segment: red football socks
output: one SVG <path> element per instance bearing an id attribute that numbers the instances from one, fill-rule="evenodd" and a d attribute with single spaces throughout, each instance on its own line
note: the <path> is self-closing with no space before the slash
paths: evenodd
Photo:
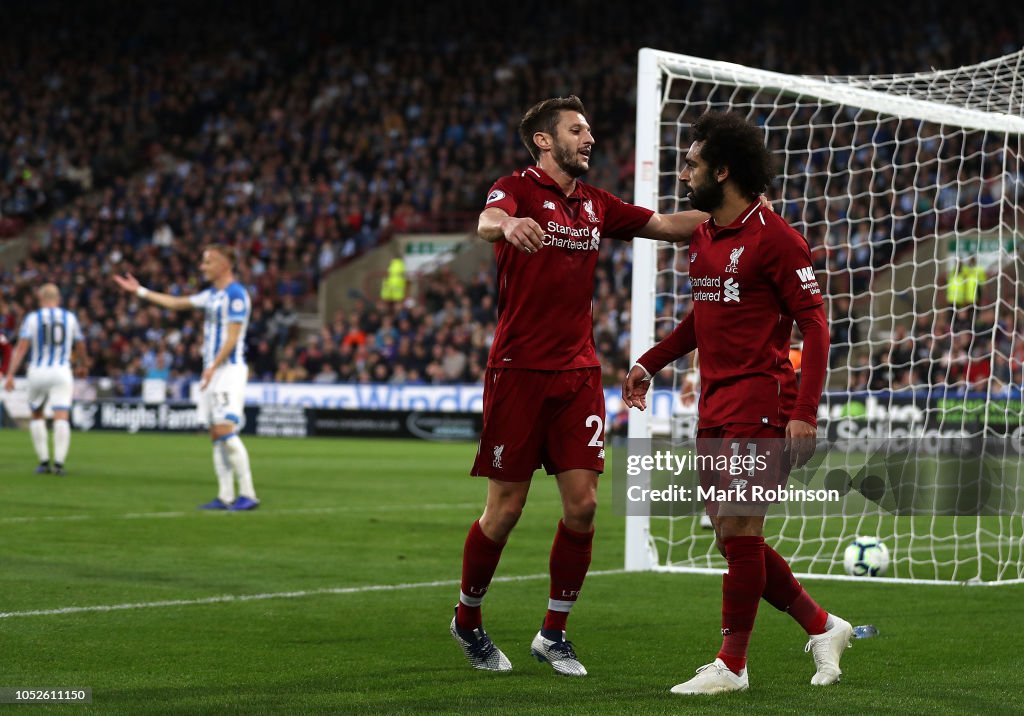
<path id="1" fill-rule="evenodd" d="M 481 611 L 481 604 L 498 565 L 504 545 L 495 542 L 487 537 L 480 528 L 479 521 L 475 521 L 469 530 L 464 547 L 461 592 L 456 615 L 456 623 L 460 629 L 474 629 L 480 627 L 482 622 Z"/>
<path id="2" fill-rule="evenodd" d="M 763 536 L 741 536 L 728 539 L 724 543 L 729 570 L 723 577 L 723 594 L 722 623 L 723 643 L 718 657 L 737 675 L 745 666 L 748 647 L 759 603 L 765 588 L 766 577 L 764 551 L 765 546 Z"/>
<path id="3" fill-rule="evenodd" d="M 565 631 L 568 614 L 578 597 L 591 562 L 592 546 L 594 531 L 584 533 L 570 530 L 560 519 L 550 554 L 550 575 L 551 579 L 548 608 L 543 626 L 545 630 Z"/>
<path id="4" fill-rule="evenodd" d="M 810 596 L 795 578 L 788 563 L 773 549 L 766 545 L 764 549 L 764 556 L 766 575 L 764 598 L 777 609 L 789 613 L 810 636 L 824 633 L 828 615 Z"/>

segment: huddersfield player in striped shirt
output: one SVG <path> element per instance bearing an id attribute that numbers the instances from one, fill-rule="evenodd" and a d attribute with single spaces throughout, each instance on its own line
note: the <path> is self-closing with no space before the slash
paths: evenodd
<path id="1" fill-rule="evenodd" d="M 80 325 L 75 315 L 60 306 L 60 292 L 55 284 L 46 283 L 37 292 L 39 308 L 26 316 L 19 331 L 19 339 L 6 374 L 5 387 L 9 392 L 14 387 L 14 376 L 25 357 L 29 356 L 27 369 L 29 406 L 31 410 L 30 433 L 39 462 L 36 473 L 64 475 L 64 463 L 70 447 L 70 426 L 69 419 L 73 389 L 71 362 L 74 352 L 83 363 L 85 356 Z M 54 449 L 52 467 L 50 461 L 49 444 L 44 411 L 48 403 L 53 414 Z"/>
<path id="2" fill-rule="evenodd" d="M 176 296 L 147 289 L 132 275 L 114 277 L 115 283 L 122 289 L 159 306 L 174 310 L 205 309 L 203 348 L 204 368 L 200 384 L 199 417 L 209 427 L 213 450 L 213 460 L 219 486 L 218 497 L 200 508 L 238 511 L 253 510 L 260 505 L 254 489 L 248 453 L 238 434 L 244 424 L 244 394 L 248 371 L 244 353 L 246 332 L 251 313 L 251 300 L 244 286 L 234 278 L 234 251 L 224 245 L 210 245 L 203 251 L 200 269 L 210 287 L 192 296 Z M 235 496 L 235 479 L 238 483 L 238 497 Z"/>

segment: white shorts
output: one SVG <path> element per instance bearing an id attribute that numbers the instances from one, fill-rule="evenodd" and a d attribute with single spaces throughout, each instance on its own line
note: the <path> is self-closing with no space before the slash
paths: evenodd
<path id="1" fill-rule="evenodd" d="M 199 422 L 206 427 L 228 423 L 235 424 L 239 430 L 245 425 L 244 405 L 245 391 L 248 375 L 248 367 L 243 364 L 229 364 L 216 369 L 208 387 L 199 394 L 198 411 Z"/>
<path id="2" fill-rule="evenodd" d="M 73 390 L 73 379 L 72 372 L 69 366 L 39 366 L 29 368 L 27 373 L 28 383 L 28 400 L 30 407 L 33 411 L 40 411 L 49 403 L 50 410 L 67 411 L 71 409 Z"/>

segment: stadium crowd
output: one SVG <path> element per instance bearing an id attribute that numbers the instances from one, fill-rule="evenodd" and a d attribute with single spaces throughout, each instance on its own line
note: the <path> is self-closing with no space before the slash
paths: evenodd
<path id="1" fill-rule="evenodd" d="M 254 308 L 247 344 L 254 379 L 323 382 L 474 382 L 480 379 L 493 331 L 496 290 L 487 266 L 467 284 L 443 271 L 402 303 L 365 300 L 354 309 L 324 317 L 320 333 L 299 335 L 298 313 L 313 306 L 319 276 L 400 231 L 470 229 L 491 181 L 530 162 L 514 129 L 523 109 L 539 97 L 574 92 L 590 107 L 598 146 L 588 181 L 628 199 L 632 194 L 636 47 L 654 46 L 792 73 L 872 73 L 954 66 L 1014 51 L 1013 39 L 1024 36 L 1024 15 L 991 0 L 979 0 L 966 22 L 932 12 L 923 0 L 880 7 L 869 24 L 852 7 L 803 7 L 781 0 L 748 4 L 757 14 L 703 4 L 638 3 L 633 11 L 643 20 L 624 28 L 617 9 L 575 1 L 556 6 L 527 1 L 514 8 L 452 3 L 447 12 L 423 15 L 415 5 L 326 9 L 312 17 L 281 2 L 242 11 L 225 2 L 139 9 L 104 1 L 85 8 L 72 26 L 58 3 L 43 2 L 10 14 L 11 41 L 0 45 L 0 61 L 14 70 L 0 80 L 0 219 L 46 223 L 45 236 L 19 265 L 0 265 L 0 330 L 12 336 L 40 280 L 62 285 L 66 305 L 80 314 L 92 362 L 79 374 L 106 377 L 113 394 L 135 396 L 146 377 L 164 377 L 180 397 L 200 371 L 197 316 L 170 316 L 114 290 L 109 274 L 131 270 L 148 287 L 177 294 L 198 291 L 196 264 L 202 245 L 221 241 L 239 250 L 239 277 L 252 291 Z M 960 216 L 983 227 L 989 219 L 951 211 L 963 197 L 940 196 L 923 211 L 897 175 L 884 187 L 892 211 L 836 202 L 836 186 L 821 186 L 817 203 L 778 196 L 777 208 L 811 240 L 818 269 L 832 276 L 833 365 L 850 361 L 850 388 L 944 382 L 979 384 L 986 349 L 1005 357 L 989 366 L 999 381 L 1020 368 L 1020 336 L 986 311 L 971 312 L 969 334 L 954 313 L 900 334 L 882 351 L 847 355 L 857 331 L 849 300 L 864 291 L 871 267 L 887 262 L 904 243 Z M 607 383 L 616 384 L 627 367 L 630 267 L 628 244 L 603 242 L 595 284 L 595 335 Z M 574 30 L 557 46 L 529 42 L 537 27 L 521 20 L 542 9 L 548 27 Z M 686 286 L 662 285 L 682 296 L 659 299 L 660 331 L 687 307 Z M 841 125 L 836 138 L 793 132 L 792 146 L 855 143 L 854 127 Z M 980 161 L 972 174 L 981 213 L 999 188 Z M 889 160 L 898 167 L 910 163 L 918 145 L 894 136 Z M 810 181 L 823 181 L 824 153 L 802 155 Z M 869 164 L 876 158 L 854 153 L 844 161 Z M 485 30 L 495 25 L 509 29 L 499 40 Z M 931 18 L 924 25 L 902 21 L 907 15 Z M 401 27 L 386 17 L 417 18 Z"/>

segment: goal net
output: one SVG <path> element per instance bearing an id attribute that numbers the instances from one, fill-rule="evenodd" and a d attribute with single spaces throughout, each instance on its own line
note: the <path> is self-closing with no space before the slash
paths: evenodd
<path id="1" fill-rule="evenodd" d="M 1024 271 L 1019 251 L 1024 230 L 1024 51 L 970 67 L 905 75 L 805 77 L 787 75 L 644 48 L 639 55 L 636 144 L 636 203 L 668 213 L 689 209 L 678 178 L 693 121 L 707 110 L 738 112 L 763 127 L 779 173 L 769 193 L 775 210 L 807 238 L 826 305 L 832 340 L 826 389 L 819 413 L 819 443 L 829 440 L 826 460 L 798 477 L 807 484 L 841 466 L 858 476 L 871 449 L 865 438 L 1000 437 L 999 484 L 974 486 L 985 493 L 975 509 L 938 509 L 944 481 L 962 482 L 964 469 L 949 463 L 918 470 L 913 486 L 903 482 L 895 507 L 885 479 L 871 494 L 855 483 L 841 511 L 818 503 L 783 503 L 773 507 L 765 523 L 766 539 L 802 574 L 846 578 L 843 553 L 857 536 L 879 537 L 892 555 L 886 578 L 937 583 L 1003 583 L 1024 581 L 1024 488 L 1019 469 L 1024 421 L 1020 400 L 1024 359 Z M 670 332 L 691 307 L 686 247 L 638 240 L 633 247 L 632 359 Z M 722 572 L 726 563 L 715 548 L 713 535 L 693 512 L 675 517 L 627 516 L 626 568 Z M 691 435 L 696 425 L 691 396 L 699 355 L 678 361 L 657 376 L 647 412 L 630 411 L 629 444 L 661 435 L 676 443 Z"/>

